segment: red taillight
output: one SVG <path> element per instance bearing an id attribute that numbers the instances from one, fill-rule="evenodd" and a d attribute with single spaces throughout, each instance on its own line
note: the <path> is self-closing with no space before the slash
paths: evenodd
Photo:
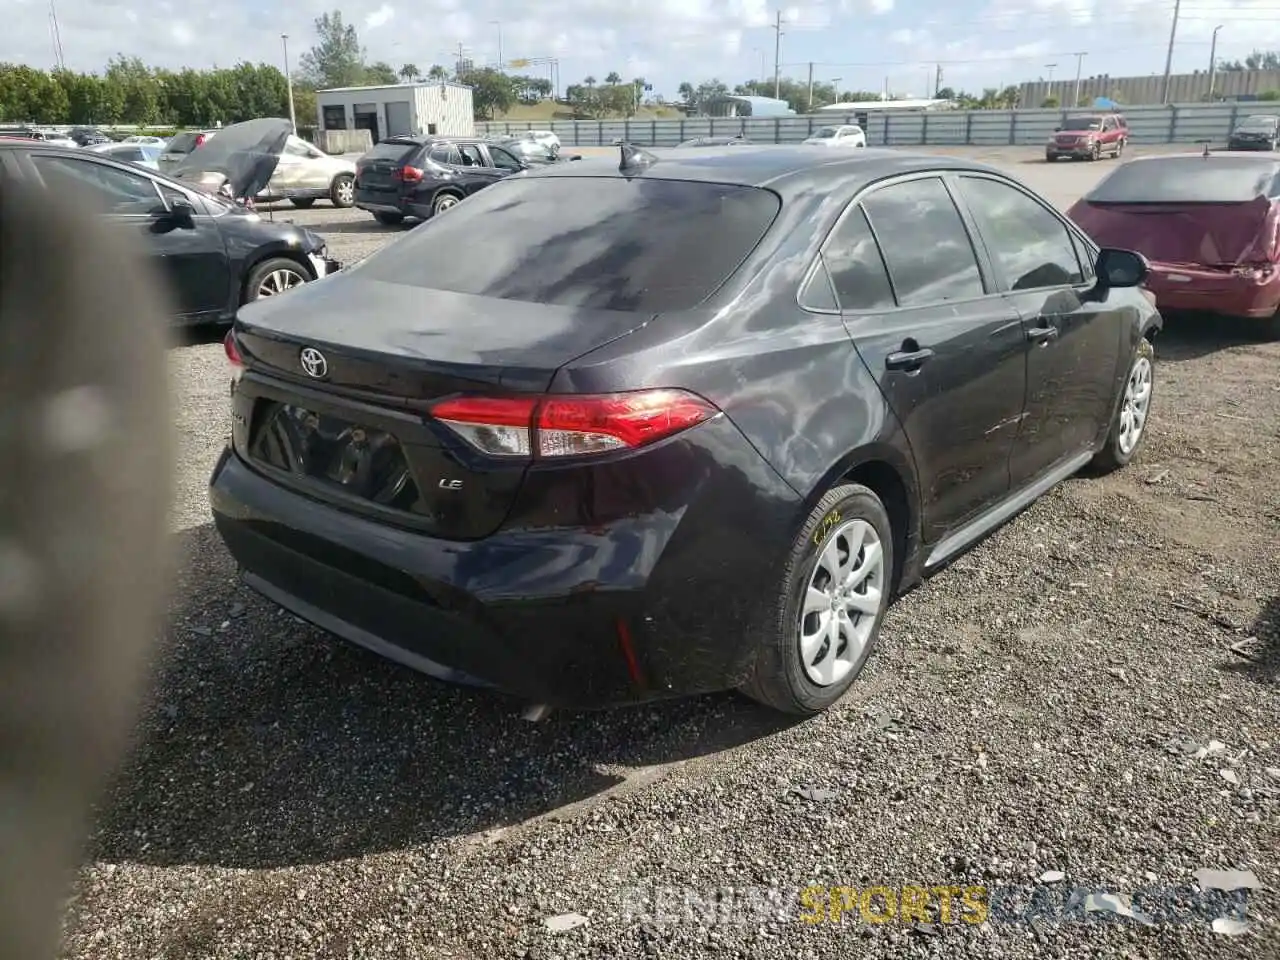
<path id="1" fill-rule="evenodd" d="M 558 396 L 497 398 L 463 397 L 444 401 L 432 407 L 431 414 L 477 450 L 494 456 L 517 457 L 554 457 L 579 456 L 637 448 L 680 432 L 716 415 L 719 411 L 707 401 L 686 391 L 664 389 L 595 396 Z"/>
<path id="2" fill-rule="evenodd" d="M 410 165 L 405 166 L 393 172 L 391 179 L 402 182 L 421 182 L 424 177 L 424 170 Z"/>
<path id="3" fill-rule="evenodd" d="M 235 338 L 234 331 L 229 331 L 224 339 L 224 351 L 228 360 L 233 367 L 241 369 L 244 365 L 243 357 L 239 350 Z"/>

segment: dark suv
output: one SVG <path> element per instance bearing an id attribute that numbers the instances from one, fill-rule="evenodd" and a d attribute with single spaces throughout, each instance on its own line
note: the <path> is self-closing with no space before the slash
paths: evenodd
<path id="1" fill-rule="evenodd" d="M 509 175 L 529 169 L 530 164 L 507 149 L 479 138 L 452 138 L 433 136 L 392 137 L 379 143 L 357 161 L 355 206 L 372 213 L 378 222 L 389 225 L 401 223 L 405 218 L 427 219 L 454 206 L 473 193 Z"/>
<path id="2" fill-rule="evenodd" d="M 1104 153 L 1119 158 L 1128 140 L 1129 132 L 1125 118 L 1118 114 L 1068 117 L 1060 127 L 1055 128 L 1046 145 L 1045 152 L 1046 161 L 1051 162 L 1061 157 L 1080 159 L 1099 160 Z"/>

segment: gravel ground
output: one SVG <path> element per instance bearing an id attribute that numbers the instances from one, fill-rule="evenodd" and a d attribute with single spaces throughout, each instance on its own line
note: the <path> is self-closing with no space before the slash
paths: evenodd
<path id="1" fill-rule="evenodd" d="M 224 357 L 215 338 L 179 346 L 172 355 L 184 456 L 174 524 L 186 558 L 154 690 L 131 756 L 103 806 L 67 921 L 67 958 L 230 958 L 753 957 L 935 956 L 1052 957 L 1274 957 L 1280 954 L 1280 723 L 1280 563 L 1275 465 L 1280 448 L 1280 344 L 1253 345 L 1241 326 L 1194 319 L 1172 321 L 1158 347 L 1157 400 L 1145 451 L 1131 467 L 1107 479 L 1072 479 L 890 611 L 879 652 L 851 693 L 826 716 L 790 724 L 732 695 L 526 723 L 509 700 L 435 683 L 319 633 L 244 590 L 209 523 L 205 481 L 226 433 Z M 1239 937 L 1212 932 L 1207 914 L 1145 926 L 1078 909 L 1014 923 L 993 907 L 987 923 L 958 922 L 817 924 L 738 913 L 714 923 L 635 915 L 636 888 L 683 887 L 705 897 L 721 887 L 962 886 L 1015 887 L 1046 909 L 1077 886 L 1126 894 L 1158 886 L 1188 892 L 1199 867 L 1250 869 L 1261 886 L 1249 895 L 1250 930 Z M 984 153 L 1066 206 L 1107 164 L 1034 164 L 1035 151 Z M 340 257 L 353 262 L 396 234 L 360 214 L 321 208 L 284 214 L 322 229 Z M 590 922 L 568 932 L 550 932 L 545 920 L 574 912 Z"/>

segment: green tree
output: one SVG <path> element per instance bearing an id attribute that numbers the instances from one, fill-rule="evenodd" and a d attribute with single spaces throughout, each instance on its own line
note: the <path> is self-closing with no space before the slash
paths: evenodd
<path id="1" fill-rule="evenodd" d="M 380 61 L 367 67 L 365 71 L 364 83 L 371 85 L 391 85 L 397 83 L 398 74 L 389 64 Z"/>
<path id="2" fill-rule="evenodd" d="M 459 81 L 472 87 L 473 109 L 477 119 L 493 121 L 498 113 L 508 110 L 517 99 L 511 77 L 492 68 L 486 67 L 473 70 L 461 75 Z"/>
<path id="3" fill-rule="evenodd" d="M 616 85 L 621 83 L 621 75 L 615 71 L 611 71 L 605 78 L 605 83 L 609 85 Z"/>
<path id="4" fill-rule="evenodd" d="M 1041 103 L 1041 108 L 1048 109 L 1058 108 L 1060 104 L 1059 98 L 1055 95 L 1051 95 L 1044 98 Z"/>
<path id="5" fill-rule="evenodd" d="M 435 80 L 445 80 L 448 76 L 448 72 L 445 67 L 435 63 L 429 70 L 427 74 L 428 79 Z"/>
<path id="6" fill-rule="evenodd" d="M 419 80 L 421 77 L 420 71 L 416 65 L 411 63 L 407 63 L 402 66 L 398 72 L 400 78 L 407 82 L 413 82 Z"/>
<path id="7" fill-rule="evenodd" d="M 360 85 L 366 81 L 365 52 L 359 41 L 355 27 L 344 22 L 341 11 L 335 10 L 314 20 L 317 43 L 302 55 L 299 62 L 299 73 L 317 89 Z"/>

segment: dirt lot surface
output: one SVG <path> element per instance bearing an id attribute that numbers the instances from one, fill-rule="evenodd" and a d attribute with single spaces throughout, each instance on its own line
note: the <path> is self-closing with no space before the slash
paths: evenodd
<path id="1" fill-rule="evenodd" d="M 79 958 L 483 958 L 971 956 L 1179 958 L 1280 956 L 1280 479 L 1280 344 L 1255 344 L 1244 325 L 1188 317 L 1171 321 L 1159 343 L 1154 415 L 1140 459 L 1109 479 L 1073 478 L 890 611 L 879 652 L 847 698 L 822 718 L 789 724 L 732 695 L 526 724 L 511 701 L 430 681 L 317 632 L 236 585 L 234 568 L 210 525 L 205 483 L 227 431 L 225 359 L 213 337 L 173 350 L 182 477 L 173 520 L 186 560 L 151 698 L 132 755 L 106 801 L 70 907 L 65 956 Z M 864 923 L 855 907 L 842 925 L 775 916 L 723 909 L 713 924 L 695 901 L 683 921 L 683 890 L 706 898 L 720 888 L 856 888 L 912 885 L 998 888 L 985 923 L 932 913 L 929 922 Z M 1033 150 L 983 153 L 1065 207 L 1115 162 L 1046 165 Z M 364 214 L 323 208 L 283 214 L 323 231 L 340 257 L 353 262 L 396 235 Z M 1226 910 L 1191 894 L 1199 868 L 1252 870 L 1246 933 L 1210 921 Z M 1128 895 L 1152 925 L 1116 919 L 1117 899 L 1081 900 L 1086 891 Z M 548 930 L 546 920 L 574 912 L 590 921 L 564 933 Z"/>

